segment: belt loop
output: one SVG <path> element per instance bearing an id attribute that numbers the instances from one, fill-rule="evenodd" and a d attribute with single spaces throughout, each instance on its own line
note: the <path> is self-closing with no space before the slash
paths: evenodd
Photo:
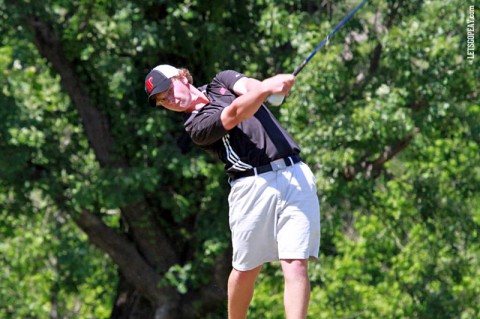
<path id="1" fill-rule="evenodd" d="M 257 173 L 257 168 L 255 167 L 253 168 L 255 175 L 255 176 L 259 175 Z"/>
<path id="2" fill-rule="evenodd" d="M 292 157 L 288 157 L 291 163 L 291 167 L 292 166 L 294 165 L 294 161 L 293 161 Z"/>

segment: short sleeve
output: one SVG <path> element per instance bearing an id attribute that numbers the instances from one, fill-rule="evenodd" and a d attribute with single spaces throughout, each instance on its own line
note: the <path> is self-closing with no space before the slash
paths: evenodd
<path id="1" fill-rule="evenodd" d="M 217 83 L 225 87 L 229 90 L 233 92 L 233 87 L 238 80 L 244 77 L 245 77 L 245 75 L 236 71 L 232 70 L 226 70 L 217 74 L 213 81 L 212 80 L 212 84 Z"/>
<path id="2" fill-rule="evenodd" d="M 221 121 L 221 113 L 223 108 L 210 106 L 205 106 L 200 111 L 193 113 L 185 123 L 185 128 L 195 144 L 202 146 L 213 144 L 227 134 L 227 133 Z"/>

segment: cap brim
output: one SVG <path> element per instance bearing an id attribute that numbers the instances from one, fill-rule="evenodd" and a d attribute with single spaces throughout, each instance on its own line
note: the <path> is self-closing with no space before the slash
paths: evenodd
<path id="1" fill-rule="evenodd" d="M 155 87 L 149 95 L 148 97 L 148 101 L 151 106 L 156 106 L 156 103 L 155 99 L 151 98 L 156 94 L 161 93 L 165 91 L 170 87 L 171 83 L 171 79 L 166 79 L 163 81 Z"/>
<path id="2" fill-rule="evenodd" d="M 155 86 L 155 88 L 150 92 L 149 97 L 150 98 L 156 94 L 161 93 L 165 91 L 170 87 L 171 83 L 171 79 L 165 79 L 165 80 Z"/>

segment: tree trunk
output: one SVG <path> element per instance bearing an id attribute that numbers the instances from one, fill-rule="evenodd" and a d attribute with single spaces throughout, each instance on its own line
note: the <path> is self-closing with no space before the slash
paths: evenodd
<path id="1" fill-rule="evenodd" d="M 214 268 L 211 282 L 201 289 L 190 291 L 185 295 L 180 295 L 174 287 L 161 285 L 162 276 L 173 265 L 179 263 L 179 252 L 175 251 L 175 246 L 168 237 L 161 225 L 155 221 L 154 214 L 144 200 L 121 208 L 122 219 L 126 227 L 123 234 L 107 226 L 99 215 L 84 208 L 74 216 L 74 221 L 88 236 L 91 242 L 109 255 L 118 267 L 119 273 L 119 281 L 111 318 L 179 319 L 204 318 L 207 313 L 223 305 L 225 301 L 226 281 L 231 258 L 228 252 L 219 257 Z M 51 63 L 53 69 L 60 75 L 62 84 L 69 95 L 82 121 L 89 142 L 101 167 L 106 168 L 121 168 L 128 169 L 128 161 L 115 153 L 115 138 L 111 131 L 108 118 L 101 112 L 101 108 L 89 94 L 87 83 L 83 83 L 72 62 L 65 55 L 63 45 L 60 37 L 49 24 L 42 20 L 41 15 L 25 15 L 24 20 L 32 32 L 35 44 L 41 55 Z M 61 208 L 61 201 L 69 200 L 60 195 L 57 199 Z"/>
<path id="2" fill-rule="evenodd" d="M 119 280 L 117 289 L 117 293 L 110 318 L 115 319 L 154 318 L 154 309 L 149 301 L 136 291 L 135 287 L 127 281 L 120 271 L 119 274 Z"/>

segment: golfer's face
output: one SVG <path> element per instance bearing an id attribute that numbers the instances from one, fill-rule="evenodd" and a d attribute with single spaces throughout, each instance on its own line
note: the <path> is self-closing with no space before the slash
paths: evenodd
<path id="1" fill-rule="evenodd" d="M 191 97 L 189 85 L 187 80 L 183 78 L 174 78 L 169 88 L 165 91 L 161 93 L 156 94 L 154 97 L 157 105 L 160 105 L 170 110 L 179 112 L 183 112 L 188 109 L 191 103 Z"/>

